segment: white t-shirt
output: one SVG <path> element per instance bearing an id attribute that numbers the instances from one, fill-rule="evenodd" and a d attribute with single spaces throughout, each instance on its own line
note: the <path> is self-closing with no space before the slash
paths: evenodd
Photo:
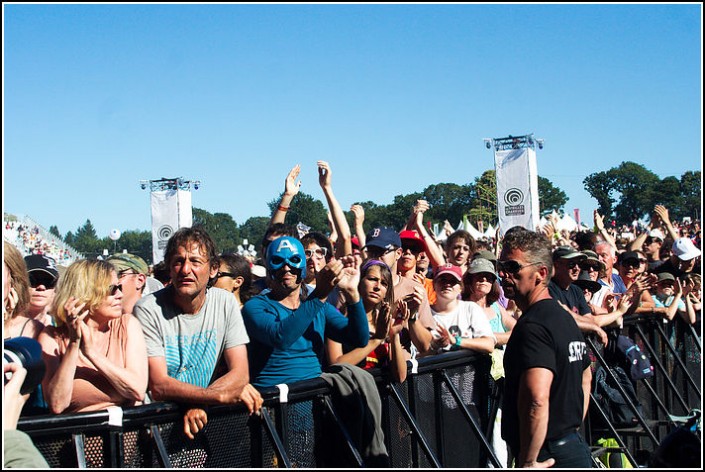
<path id="1" fill-rule="evenodd" d="M 457 307 L 453 312 L 445 314 L 440 314 L 431 308 L 432 314 L 434 319 L 437 323 L 442 325 L 454 336 L 459 336 L 466 338 L 491 337 L 496 343 L 496 339 L 488 319 L 482 308 L 474 302 L 468 301 L 459 301 Z M 431 332 L 434 338 L 438 338 L 439 334 L 434 328 Z M 452 343 L 443 349 L 450 350 L 453 346 Z"/>

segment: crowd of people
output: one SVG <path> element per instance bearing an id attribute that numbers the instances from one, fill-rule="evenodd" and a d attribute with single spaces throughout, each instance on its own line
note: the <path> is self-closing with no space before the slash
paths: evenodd
<path id="1" fill-rule="evenodd" d="M 20 251 L 23 255 L 45 255 L 55 260 L 58 264 L 67 266 L 76 260 L 78 255 L 67 245 L 58 238 L 41 229 L 38 225 L 6 220 L 4 223 L 4 229 L 3 234 L 5 239 L 13 243 Z"/>
<path id="2" fill-rule="evenodd" d="M 657 205 L 649 225 L 627 242 L 615 234 L 595 211 L 595 231 L 559 232 L 552 223 L 534 231 L 514 226 L 496 240 L 476 240 L 465 230 L 449 231 L 443 242 L 427 231 L 423 218 L 429 203 L 417 200 L 404 228 L 364 228 L 364 208 L 354 204 L 352 231 L 333 192 L 331 168 L 327 162 L 318 161 L 319 182 L 330 209 L 331 234 L 310 232 L 303 237 L 283 220 L 300 186 L 298 165 L 285 178 L 284 192 L 261 244 L 261 260 L 252 261 L 239 254 L 219 254 L 210 235 L 202 228 L 181 228 L 168 241 L 160 274 L 152 273 L 143 259 L 123 252 L 102 260 L 77 260 L 60 274 L 56 260 L 42 251 L 25 256 L 5 241 L 3 262 L 4 338 L 31 337 L 40 343 L 47 370 L 39 388 L 26 401 L 25 412 L 82 412 L 168 399 L 188 406 L 183 418 L 183 434 L 192 439 L 208 424 L 208 404 L 242 404 L 254 415 L 263 406 L 260 389 L 330 375 L 338 365 L 357 380 L 361 395 L 372 396 L 364 378 L 370 368 L 384 368 L 392 382 L 405 382 L 409 359 L 463 349 L 493 357 L 493 371 L 505 379 L 502 431 L 505 465 L 591 467 L 590 451 L 578 432 L 587 411 L 592 376 L 584 336 L 590 334 L 605 345 L 611 340 L 607 332 L 634 314 L 653 315 L 669 322 L 678 316 L 699 329 L 702 293 L 699 222 L 678 226 L 669 220 L 667 208 Z M 384 465 L 385 452 L 378 439 L 362 449 L 370 463 Z"/>

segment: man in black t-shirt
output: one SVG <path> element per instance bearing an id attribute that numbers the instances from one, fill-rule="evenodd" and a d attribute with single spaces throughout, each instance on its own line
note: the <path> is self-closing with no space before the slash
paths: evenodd
<path id="1" fill-rule="evenodd" d="M 538 233 L 517 227 L 507 231 L 498 263 L 498 270 L 506 296 L 514 301 L 523 312 L 513 330 L 505 351 L 504 364 L 506 378 L 503 407 L 502 436 L 509 446 L 516 467 L 535 467 L 588 468 L 593 466 L 589 448 L 578 432 L 588 408 L 591 379 L 590 363 L 584 338 L 574 320 L 549 294 L 548 285 L 553 268 L 550 242 Z"/>

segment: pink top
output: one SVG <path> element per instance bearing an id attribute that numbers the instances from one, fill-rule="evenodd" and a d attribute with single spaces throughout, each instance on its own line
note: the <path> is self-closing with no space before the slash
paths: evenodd
<path id="1" fill-rule="evenodd" d="M 81 352 L 78 357 L 73 386 L 72 398 L 65 413 L 94 411 L 103 410 L 110 406 L 135 406 L 137 402 L 125 400 L 116 390 L 103 374 L 98 371 L 94 366 Z M 127 335 L 127 326 L 133 317 L 128 314 L 109 322 L 110 334 L 108 341 L 106 357 L 117 366 L 126 367 Z M 63 336 L 58 339 L 60 355 L 63 356 L 66 352 L 69 340 Z"/>

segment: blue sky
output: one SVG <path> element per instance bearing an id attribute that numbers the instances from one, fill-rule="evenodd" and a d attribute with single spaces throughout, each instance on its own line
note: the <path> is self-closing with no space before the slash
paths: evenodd
<path id="1" fill-rule="evenodd" d="M 140 189 L 139 180 L 178 176 L 203 182 L 193 194 L 193 206 L 212 212 L 230 213 L 239 225 L 252 216 L 269 216 L 267 202 L 278 196 L 289 168 L 301 163 L 302 191 L 326 202 L 317 181 L 316 160 L 330 161 L 335 193 L 345 210 L 356 200 L 390 204 L 395 195 L 411 193 L 440 182 L 467 184 L 494 166 L 492 152 L 485 148 L 482 138 L 533 133 L 547 144 L 538 154 L 538 172 L 568 194 L 567 212 L 579 207 L 585 221 L 597 205 L 581 184 L 586 176 L 633 160 L 662 177 L 702 169 L 702 7 L 698 5 L 456 5 L 43 5 L 3 4 L 3 211 L 32 217 L 46 228 L 56 224 L 63 235 L 91 220 L 101 238 L 112 230 L 150 230 L 149 192 Z"/>

